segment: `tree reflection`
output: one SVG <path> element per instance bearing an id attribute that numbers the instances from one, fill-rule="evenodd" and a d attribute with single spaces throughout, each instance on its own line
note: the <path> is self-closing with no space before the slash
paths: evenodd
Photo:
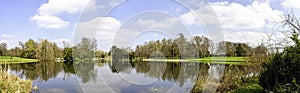
<path id="1" fill-rule="evenodd" d="M 92 80 L 94 82 L 96 82 L 97 72 L 95 69 L 95 62 L 80 62 L 76 64 L 74 64 L 74 67 L 76 71 L 76 75 L 80 78 L 81 78 L 82 82 L 85 83 L 90 82 Z"/>
<path id="2" fill-rule="evenodd" d="M 28 79 L 35 80 L 33 79 L 41 78 L 41 79 L 46 81 L 50 78 L 56 77 L 58 73 L 62 70 L 63 67 L 61 63 L 51 62 L 39 62 L 37 63 L 20 64 L 14 64 L 10 65 L 11 68 L 9 69 L 22 73 L 18 76 L 22 77 L 24 76 Z"/>
<path id="3" fill-rule="evenodd" d="M 135 67 L 132 67 L 130 63 L 131 62 L 112 62 L 110 66 L 110 69 L 115 73 L 125 72 L 125 73 L 134 68 L 135 69 L 137 73 L 144 74 L 148 77 L 156 78 L 161 80 L 168 81 L 173 81 L 179 83 L 180 87 L 181 86 L 186 82 L 189 80 L 196 80 L 198 76 L 199 71 L 203 69 L 199 69 L 200 66 L 202 66 L 198 63 L 188 62 L 190 63 L 172 62 L 147 62 L 139 61 L 141 62 L 137 62 L 133 63 Z M 204 72 L 208 72 L 206 68 Z"/>

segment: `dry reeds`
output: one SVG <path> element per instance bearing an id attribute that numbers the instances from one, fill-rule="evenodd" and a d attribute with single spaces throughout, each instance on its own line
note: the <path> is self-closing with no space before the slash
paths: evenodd
<path id="1" fill-rule="evenodd" d="M 0 70 L 0 93 L 30 93 L 32 89 L 32 81 L 30 80 L 23 80 L 17 76 L 13 75 L 9 75 L 11 74 L 6 72 L 7 71 Z"/>

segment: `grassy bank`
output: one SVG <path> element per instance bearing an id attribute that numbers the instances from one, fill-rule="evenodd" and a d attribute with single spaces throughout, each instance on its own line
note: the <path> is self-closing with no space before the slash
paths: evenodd
<path id="1" fill-rule="evenodd" d="M 143 61 L 152 61 L 167 62 L 197 62 L 204 63 L 219 64 L 228 64 L 243 65 L 243 64 L 246 60 L 246 57 L 206 57 L 204 58 L 198 58 L 182 59 L 152 59 L 154 58 L 143 59 Z"/>
<path id="2" fill-rule="evenodd" d="M 192 59 L 189 60 L 193 61 L 219 61 L 234 62 L 241 62 L 246 61 L 246 57 L 204 57 L 206 58 Z"/>
<path id="3" fill-rule="evenodd" d="M 16 57 L 4 56 L 0 56 L 0 64 L 4 64 L 6 60 L 6 64 L 19 63 L 23 63 L 36 62 L 39 60 L 35 59 L 31 59 Z"/>
<path id="4" fill-rule="evenodd" d="M 1 70 L 0 71 L 0 93 L 30 93 L 32 88 L 32 81 L 28 80 L 23 80 L 16 76 L 12 75 L 9 74 Z"/>
<path id="5" fill-rule="evenodd" d="M 257 78 L 252 78 L 247 82 L 243 83 L 239 86 L 231 91 L 229 92 L 232 93 L 259 93 L 263 92 L 263 88 L 259 85 L 259 79 Z"/>

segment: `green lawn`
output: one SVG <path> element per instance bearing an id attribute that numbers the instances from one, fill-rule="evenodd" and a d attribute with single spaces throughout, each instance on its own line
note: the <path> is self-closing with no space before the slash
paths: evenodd
<path id="1" fill-rule="evenodd" d="M 249 82 L 242 84 L 238 87 L 234 89 L 231 91 L 229 92 L 232 93 L 262 93 L 263 92 L 263 88 L 259 85 L 259 79 L 257 78 L 251 78 Z"/>
<path id="2" fill-rule="evenodd" d="M 246 61 L 246 57 L 204 57 L 206 58 L 195 59 L 191 59 L 189 60 L 196 61 L 219 61 L 234 62 L 241 62 Z"/>
<path id="3" fill-rule="evenodd" d="M 182 59 L 150 59 L 152 58 L 148 59 L 143 59 L 143 61 L 153 61 L 168 62 L 199 62 L 204 63 L 219 64 L 229 64 L 240 65 L 244 65 L 242 64 L 246 61 L 246 57 L 206 57 L 204 58 L 198 58 Z"/>
<path id="4" fill-rule="evenodd" d="M 0 64 L 5 64 L 6 61 L 6 64 L 19 63 L 23 63 L 36 62 L 39 60 L 35 59 L 31 59 L 16 57 L 12 57 L 12 58 L 9 56 L 0 56 Z"/>

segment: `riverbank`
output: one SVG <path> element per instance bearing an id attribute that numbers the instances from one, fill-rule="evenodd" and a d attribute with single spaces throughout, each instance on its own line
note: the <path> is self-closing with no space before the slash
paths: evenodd
<path id="1" fill-rule="evenodd" d="M 182 59 L 156 59 L 152 58 L 142 59 L 142 61 L 149 61 L 154 62 L 152 61 L 167 62 L 198 62 L 203 63 L 218 64 L 228 64 L 243 65 L 246 61 L 246 57 L 207 57 L 203 58 L 198 58 Z"/>
<path id="2" fill-rule="evenodd" d="M 255 78 L 251 78 L 248 82 L 243 83 L 241 82 L 242 84 L 236 88 L 229 92 L 230 93 L 261 93 L 263 92 L 263 88 L 259 85 L 259 78 L 257 77 L 253 77 Z"/>
<path id="3" fill-rule="evenodd" d="M 0 64 L 6 64 L 21 63 L 27 63 L 34 62 L 38 62 L 38 60 L 36 59 L 31 59 L 16 57 L 4 56 L 0 56 Z"/>
<path id="4" fill-rule="evenodd" d="M 32 81 L 30 80 L 23 80 L 16 76 L 12 75 L 11 75 L 8 73 L 4 71 L 0 70 L 0 93 L 30 93 L 32 89 Z"/>

